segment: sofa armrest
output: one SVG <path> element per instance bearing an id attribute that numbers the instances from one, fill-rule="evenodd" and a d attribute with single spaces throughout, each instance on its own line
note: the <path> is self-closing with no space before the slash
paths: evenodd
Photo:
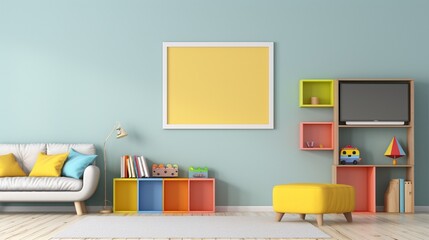
<path id="1" fill-rule="evenodd" d="M 84 170 L 83 179 L 83 184 L 81 192 L 83 193 L 85 200 L 93 195 L 93 194 L 96 190 L 99 182 L 100 172 L 99 168 L 95 165 L 90 165 Z"/>

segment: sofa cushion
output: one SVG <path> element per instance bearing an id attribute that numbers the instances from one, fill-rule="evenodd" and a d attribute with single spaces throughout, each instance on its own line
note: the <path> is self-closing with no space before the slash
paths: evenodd
<path id="1" fill-rule="evenodd" d="M 82 180 L 64 177 L 4 177 L 0 179 L 0 191 L 77 191 L 81 190 L 83 185 Z"/>
<path id="2" fill-rule="evenodd" d="M 78 179 L 82 178 L 85 168 L 92 164 L 97 156 L 98 155 L 92 155 L 82 154 L 76 151 L 72 148 L 69 153 L 68 157 L 62 169 L 62 176 L 75 178 Z"/>
<path id="3" fill-rule="evenodd" d="M 32 170 L 29 175 L 30 176 L 37 177 L 35 176 L 42 177 L 59 177 L 61 173 L 61 170 L 67 158 L 68 154 L 69 153 L 65 153 L 53 155 L 47 155 L 43 153 L 40 153 L 36 162 Z"/>
<path id="4" fill-rule="evenodd" d="M 0 155 L 0 177 L 5 177 L 22 176 L 26 176 L 25 172 L 23 171 L 12 153 L 10 153 L 6 155 Z"/>
<path id="5" fill-rule="evenodd" d="M 72 148 L 78 152 L 84 154 L 95 154 L 96 150 L 94 144 L 61 144 L 55 143 L 57 144 L 47 144 L 47 149 L 46 153 L 49 155 L 58 154 L 62 153 L 69 152 L 71 148 Z"/>
<path id="6" fill-rule="evenodd" d="M 0 155 L 4 155 L 6 154 L 13 153 L 17 161 L 25 172 L 26 174 L 30 173 L 37 159 L 39 153 L 41 152 L 46 153 L 46 144 L 0 144 Z"/>

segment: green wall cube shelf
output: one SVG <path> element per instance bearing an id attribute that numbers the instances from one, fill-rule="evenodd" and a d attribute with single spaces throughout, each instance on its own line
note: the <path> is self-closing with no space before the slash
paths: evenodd
<path id="1" fill-rule="evenodd" d="M 300 107 L 333 107 L 334 103 L 334 80 L 330 79 L 302 79 L 300 81 L 299 104 Z M 312 98 L 317 98 L 317 104 L 312 103 Z"/>

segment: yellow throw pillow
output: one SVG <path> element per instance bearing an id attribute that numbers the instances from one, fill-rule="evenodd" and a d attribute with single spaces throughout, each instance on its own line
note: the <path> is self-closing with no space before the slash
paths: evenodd
<path id="1" fill-rule="evenodd" d="M 16 160 L 14 155 L 11 153 L 9 154 L 0 156 L 0 177 L 11 177 L 22 176 L 26 176 L 26 174 L 22 169 L 19 164 Z"/>
<path id="2" fill-rule="evenodd" d="M 55 155 L 47 155 L 43 153 L 39 153 L 39 155 L 35 164 L 32 170 L 29 175 L 30 176 L 45 177 L 59 177 L 61 173 L 61 170 L 68 156 L 68 153 L 59 154 Z"/>

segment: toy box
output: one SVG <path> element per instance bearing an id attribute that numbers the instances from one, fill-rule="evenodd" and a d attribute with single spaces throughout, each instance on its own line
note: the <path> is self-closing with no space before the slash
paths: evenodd
<path id="1" fill-rule="evenodd" d="M 152 177 L 178 177 L 178 165 L 176 164 L 165 164 L 167 165 L 161 164 L 153 164 L 152 167 Z"/>
<path id="2" fill-rule="evenodd" d="M 192 167 L 192 165 L 189 169 L 189 178 L 208 178 L 208 168 L 206 167 Z"/>
<path id="3" fill-rule="evenodd" d="M 360 152 L 357 148 L 350 145 L 347 145 L 347 146 L 340 149 L 340 164 L 344 165 L 345 164 L 351 164 L 355 165 L 359 163 L 362 159 L 360 157 Z"/>

